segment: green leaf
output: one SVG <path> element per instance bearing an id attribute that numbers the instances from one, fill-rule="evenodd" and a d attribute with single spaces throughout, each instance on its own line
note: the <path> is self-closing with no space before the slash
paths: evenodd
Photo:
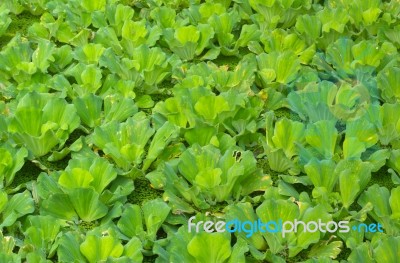
<path id="1" fill-rule="evenodd" d="M 184 105 L 181 104 L 177 98 L 169 98 L 164 101 L 165 102 L 160 102 L 156 104 L 154 110 L 159 113 L 165 115 L 169 122 L 170 122 L 180 127 L 182 127 L 186 128 L 188 121 L 189 117 L 185 114 L 185 110 Z"/>
<path id="2" fill-rule="evenodd" d="M 184 45 L 189 42 L 195 43 L 199 40 L 200 36 L 200 34 L 197 30 L 197 28 L 192 25 L 184 27 L 178 27 L 180 28 L 176 29 L 174 34 L 175 38 L 179 41 L 180 44 Z"/>
<path id="3" fill-rule="evenodd" d="M 80 251 L 86 258 L 90 263 L 95 263 L 101 261 L 106 261 L 109 257 L 116 258 L 120 257 L 123 253 L 124 248 L 122 244 L 120 243 L 118 239 L 112 236 L 104 236 L 100 237 L 93 235 L 88 235 L 85 240 L 80 246 Z"/>
<path id="4" fill-rule="evenodd" d="M 209 233 L 203 232 L 198 234 L 192 239 L 190 241 L 187 246 L 187 249 L 190 255 L 194 257 L 196 263 L 209 262 L 211 263 L 224 262 L 230 257 L 232 251 L 231 250 L 230 241 L 225 234 L 219 233 Z"/>
<path id="5" fill-rule="evenodd" d="M 392 141 L 400 138 L 400 117 L 397 113 L 400 109 L 400 103 L 392 104 L 386 103 L 379 107 L 371 107 L 370 115 L 372 115 L 371 117 L 376 114 L 378 115 L 378 118 L 370 120 L 374 122 L 378 129 L 379 138 L 380 142 L 384 145 L 388 145 Z"/>
<path id="6" fill-rule="evenodd" d="M 87 171 L 83 169 L 79 168 L 73 168 L 70 173 L 64 172 L 61 175 L 58 182 L 62 186 L 68 188 L 86 188 L 90 185 L 93 180 L 93 176 Z"/>
<path id="7" fill-rule="evenodd" d="M 73 102 L 79 116 L 82 122 L 88 126 L 92 128 L 93 128 L 100 125 L 101 121 L 101 110 L 103 103 L 102 99 L 94 94 L 90 93 L 82 97 L 79 97 L 75 98 Z"/>
<path id="8" fill-rule="evenodd" d="M 154 107 L 154 103 L 155 104 L 151 97 L 152 96 L 147 95 L 143 95 L 137 99 L 136 104 L 139 108 L 150 108 Z"/>
<path id="9" fill-rule="evenodd" d="M 268 164 L 273 171 L 279 172 L 283 172 L 293 167 L 293 164 L 291 160 L 287 157 L 282 149 L 278 149 L 278 150 L 271 151 L 267 151 L 266 155 L 267 155 Z"/>
<path id="10" fill-rule="evenodd" d="M 99 194 L 94 190 L 90 188 L 76 188 L 68 191 L 68 195 L 75 210 L 81 219 L 87 222 L 90 222 L 95 220 L 101 218 L 107 214 L 108 210 L 104 204 L 100 202 L 99 198 Z"/>
<path id="11" fill-rule="evenodd" d="M 106 0 L 90 1 L 92 0 L 82 0 L 81 4 L 85 11 L 90 12 L 91 12 L 95 11 L 100 10 L 104 11 L 106 6 Z"/>
<path id="12" fill-rule="evenodd" d="M 186 130 L 185 134 L 184 135 L 186 141 L 191 145 L 195 144 L 196 143 L 202 146 L 209 144 L 212 138 L 217 135 L 217 130 L 214 126 L 210 125 L 206 125 L 206 124 L 202 125 L 199 123 L 194 127 Z"/>
<path id="13" fill-rule="evenodd" d="M 378 67 L 385 54 L 381 48 L 373 42 L 368 40 L 366 40 L 354 45 L 352 49 L 353 56 L 356 61 L 357 62 L 363 65 L 367 65 L 375 67 Z"/>
<path id="14" fill-rule="evenodd" d="M 337 139 L 338 133 L 335 127 L 335 122 L 333 121 L 322 120 L 315 123 L 311 124 L 307 127 L 306 134 L 306 139 L 307 143 L 313 147 L 323 156 L 328 159 L 333 157 Z"/>
<path id="15" fill-rule="evenodd" d="M 35 66 L 39 69 L 40 69 L 42 73 L 47 73 L 47 70 L 50 65 L 50 63 L 55 61 L 55 58 L 53 57 L 53 53 L 55 49 L 55 44 L 49 41 L 41 39 L 39 42 L 37 49 L 33 52 L 32 57 L 32 61 Z"/>
<path id="16" fill-rule="evenodd" d="M 105 118 L 104 118 L 106 122 L 115 121 L 121 122 L 124 121 L 129 117 L 133 116 L 134 114 L 138 112 L 138 109 L 133 100 L 128 98 L 124 98 L 119 95 L 115 94 L 111 95 L 109 95 L 104 98 L 104 114 Z"/>
<path id="17" fill-rule="evenodd" d="M 336 165 L 334 161 L 330 160 L 324 160 L 320 161 L 314 158 L 304 166 L 305 171 L 315 187 L 324 187 L 330 192 L 332 191 L 338 179 L 338 173 L 332 173 L 334 170 Z"/>
<path id="18" fill-rule="evenodd" d="M 71 262 L 78 261 L 82 262 L 85 261 L 85 257 L 81 254 L 80 249 L 80 244 L 83 241 L 81 236 L 76 233 L 72 232 L 67 232 L 60 237 L 59 245 L 57 249 L 57 255 L 60 262 Z"/>
<path id="19" fill-rule="evenodd" d="M 400 170 L 400 150 L 396 149 L 395 149 L 390 152 L 390 157 L 389 159 L 388 166 L 392 168 L 396 171 L 399 172 Z"/>
<path id="20" fill-rule="evenodd" d="M 334 241 L 330 243 L 326 241 L 320 241 L 320 242 L 316 244 L 311 248 L 309 254 L 307 255 L 311 258 L 315 258 L 313 257 L 319 258 L 328 257 L 334 259 L 336 258 L 341 251 L 342 243 L 341 241 Z"/>
<path id="21" fill-rule="evenodd" d="M 400 238 L 398 237 L 387 236 L 378 242 L 378 246 L 374 249 L 375 257 L 374 257 L 378 263 L 391 262 L 396 262 L 398 259 L 400 255 Z"/>
<path id="22" fill-rule="evenodd" d="M 4 261 L 5 262 L 21 262 L 21 258 L 15 254 L 13 252 L 13 248 L 14 250 L 16 244 L 15 239 L 11 236 L 3 236 L 3 234 L 0 234 L 0 248 L 2 253 L 0 253 L 0 260 Z"/>
<path id="23" fill-rule="evenodd" d="M 231 32 L 238 21 L 239 20 L 236 11 L 226 12 L 219 15 L 214 14 L 210 17 L 208 21 L 210 25 L 214 28 L 219 45 L 221 48 L 222 54 L 227 55 L 233 55 L 238 52 L 230 50 L 234 43 L 234 36 Z"/>
<path id="24" fill-rule="evenodd" d="M 322 234 L 318 231 L 314 232 L 308 231 L 304 231 L 304 226 L 300 225 L 299 230 L 296 234 L 297 238 L 297 242 L 295 246 L 289 246 L 289 252 L 290 256 L 293 256 L 300 252 L 301 250 L 306 249 L 312 244 L 318 242 Z M 326 223 L 332 220 L 332 216 L 326 211 L 323 205 L 318 205 L 314 207 L 310 207 L 306 208 L 301 218 L 302 222 L 309 222 L 318 218 L 322 222 Z"/>
<path id="25" fill-rule="evenodd" d="M 105 48 L 100 44 L 89 43 L 85 45 L 76 49 L 75 54 L 76 55 L 78 60 L 82 62 L 88 63 L 95 63 L 95 64 L 99 62 L 100 58 L 105 50 Z"/>
<path id="26" fill-rule="evenodd" d="M 338 87 L 331 82 L 323 81 L 317 84 L 309 83 L 303 90 L 295 92 L 291 92 L 288 96 L 288 101 L 291 108 L 294 112 L 298 113 L 303 120 L 309 119 L 312 122 L 316 122 L 320 120 L 337 120 L 331 109 L 331 105 L 332 105 L 336 95 Z"/>
<path id="27" fill-rule="evenodd" d="M 130 262 L 135 263 L 141 263 L 143 260 L 143 256 L 141 251 L 142 245 L 141 241 L 138 238 L 134 237 L 124 246 L 124 250 L 123 255 L 129 258 Z"/>
<path id="28" fill-rule="evenodd" d="M 253 41 L 257 41 L 260 38 L 261 34 L 261 33 L 257 25 L 253 24 L 254 25 L 243 25 L 239 38 L 236 42 L 235 44 L 235 48 L 247 46 L 249 42 Z"/>
<path id="29" fill-rule="evenodd" d="M 359 141 L 364 143 L 366 148 L 370 147 L 374 145 L 378 142 L 379 137 L 376 129 L 372 123 L 364 118 L 359 118 L 359 119 L 352 121 L 348 121 L 346 124 L 346 138 L 349 137 L 354 137 L 358 138 Z"/>
<path id="30" fill-rule="evenodd" d="M 142 207 L 144 220 L 145 220 L 146 228 L 148 234 L 150 238 L 150 240 L 155 240 L 156 238 L 157 232 L 167 217 L 171 209 L 166 203 L 159 199 L 154 199 L 144 203 Z"/>
<path id="31" fill-rule="evenodd" d="M 340 70 L 344 72 L 344 73 L 351 74 L 353 71 L 351 64 L 353 60 L 352 52 L 351 49 L 354 43 L 351 39 L 347 38 L 341 38 L 336 41 L 328 46 L 326 53 L 327 59 L 326 57 L 327 62 L 331 63 L 335 68 Z"/>
<path id="32" fill-rule="evenodd" d="M 256 210 L 256 215 L 260 218 L 262 222 L 274 221 L 277 222 L 280 220 L 283 222 L 288 221 L 293 221 L 299 218 L 300 214 L 299 207 L 291 201 L 287 200 L 276 200 L 270 199 L 263 202 Z M 283 245 L 285 241 L 282 237 L 281 233 L 273 233 L 267 232 L 263 234 L 271 250 L 271 252 L 275 254 L 278 253 L 284 249 L 284 245 Z M 284 239 L 289 240 L 293 239 L 292 233 L 288 233 Z M 277 230 L 277 225 L 270 225 L 269 229 L 273 230 Z"/>
<path id="33" fill-rule="evenodd" d="M 164 36 L 171 50 L 176 54 L 182 59 L 187 60 L 192 60 L 196 55 L 200 55 L 203 51 L 209 44 L 210 39 L 214 36 L 214 30 L 210 25 L 206 24 L 200 24 L 196 27 L 192 25 L 186 26 L 181 26 L 174 30 L 170 29 L 166 29 L 164 32 Z"/>
<path id="34" fill-rule="evenodd" d="M 145 171 L 149 168 L 151 164 L 165 148 L 168 144 L 179 136 L 179 128 L 176 126 L 167 121 L 157 131 L 152 140 L 145 161 L 144 161 L 142 170 Z"/>
<path id="35" fill-rule="evenodd" d="M 6 144 L 0 147 L 0 176 L 1 180 L 0 185 L 3 186 L 9 186 L 13 182 L 15 175 L 22 167 L 24 165 L 25 159 L 28 155 L 28 151 L 24 148 L 18 150 L 10 145 Z M 4 177 L 4 182 L 2 181 Z"/>
<path id="36" fill-rule="evenodd" d="M 252 222 L 257 221 L 257 216 L 253 209 L 252 205 L 247 202 L 245 203 L 240 203 L 232 205 L 227 206 L 226 211 L 226 217 L 225 221 L 228 222 L 236 219 L 242 221 L 240 222 L 248 221 Z M 249 243 L 259 250 L 263 250 L 266 248 L 267 244 L 260 232 L 254 232 L 252 236 L 246 237 L 247 233 L 243 232 L 237 232 L 237 235 L 246 240 L 247 238 Z"/>
<path id="37" fill-rule="evenodd" d="M 57 193 L 54 194 L 52 194 L 46 198 L 43 202 L 41 206 L 41 212 L 45 215 L 51 215 L 58 218 L 67 220 L 71 220 L 78 217 L 71 202 L 67 194 Z"/>
<path id="38" fill-rule="evenodd" d="M 361 243 L 358 247 L 353 250 L 348 258 L 349 261 L 352 262 L 360 262 L 371 263 L 375 262 L 373 258 L 374 258 L 371 251 L 369 243 Z"/>
<path id="39" fill-rule="evenodd" d="M 390 202 L 389 204 L 390 193 L 388 189 L 384 187 L 380 187 L 380 186 L 376 184 L 368 188 L 368 190 L 363 193 L 358 200 L 358 202 L 361 206 L 365 206 L 368 202 L 372 203 L 373 207 L 374 207 L 373 211 L 373 215 L 377 221 L 380 217 L 386 217 L 390 215 Z"/>
<path id="40" fill-rule="evenodd" d="M 287 157 L 290 158 L 297 153 L 296 146 L 295 142 L 300 143 L 304 140 L 304 132 L 305 134 L 304 124 L 284 118 L 279 120 L 275 123 L 274 135 L 272 136 L 272 140 L 274 144 L 274 147 L 278 149 L 282 149 Z"/>
<path id="41" fill-rule="evenodd" d="M 246 261 L 245 253 L 249 251 L 249 249 L 246 240 L 242 238 L 239 238 L 235 245 L 233 246 L 232 251 L 230 258 L 228 262 L 231 263 L 245 263 Z"/>
<path id="42" fill-rule="evenodd" d="M 160 6 L 162 7 L 157 7 L 151 10 L 150 15 L 162 28 L 174 28 L 176 15 L 176 11 L 172 8 L 165 6 Z"/>
<path id="43" fill-rule="evenodd" d="M 195 179 L 196 183 L 200 186 L 205 188 L 206 189 L 211 189 L 215 187 L 221 183 L 221 178 L 222 170 L 218 168 L 213 169 L 209 168 L 199 172 L 196 176 Z"/>
<path id="44" fill-rule="evenodd" d="M 392 174 L 391 175 L 391 179 L 393 183 L 393 184 L 398 185 L 400 184 L 400 178 L 393 169 L 388 169 L 388 173 Z"/>
<path id="45" fill-rule="evenodd" d="M 366 150 L 365 145 L 362 141 L 361 143 L 358 138 L 354 137 L 347 137 L 346 135 L 346 138 L 343 143 L 343 155 L 345 159 L 358 159 L 360 158 L 362 153 Z"/>
<path id="46" fill-rule="evenodd" d="M 144 80 L 147 85 L 152 85 L 161 83 L 163 80 L 169 73 L 170 68 L 168 63 L 166 54 L 159 48 L 149 48 L 144 45 L 142 45 L 134 50 L 135 56 L 132 63 L 137 63 L 136 69 L 141 73 Z"/>
<path id="47" fill-rule="evenodd" d="M 340 191 L 344 207 L 348 208 L 352 204 L 359 193 L 365 188 L 371 177 L 371 172 L 372 168 L 370 164 L 362 162 L 359 159 L 354 161 L 340 161 L 336 168 L 334 172 L 339 174 L 339 179 Z"/>
<path id="48" fill-rule="evenodd" d="M 125 209 L 120 219 L 117 224 L 118 228 L 120 229 L 123 234 L 131 238 L 135 236 L 141 236 L 143 231 L 142 218 L 142 212 L 140 208 L 140 207 L 141 206 L 128 204 L 125 208 Z"/>
<path id="49" fill-rule="evenodd" d="M 40 249 L 45 251 L 49 251 L 56 238 L 59 233 L 61 225 L 61 221 L 51 216 L 29 216 L 28 218 L 30 225 L 27 229 L 25 233 L 26 237 L 27 237 L 24 241 L 25 244 L 29 244 L 33 245 L 36 249 Z"/>
<path id="50" fill-rule="evenodd" d="M 4 190 L 0 190 L 0 214 L 3 211 L 6 206 L 8 201 L 8 197 L 6 192 Z"/>
<path id="51" fill-rule="evenodd" d="M 27 190 L 22 193 L 19 193 L 12 196 L 7 203 L 2 213 L 2 222 L 0 226 L 0 228 L 14 224 L 17 219 L 23 216 L 34 212 L 34 202 L 30 193 L 28 190 Z"/>
<path id="52" fill-rule="evenodd" d="M 315 16 L 311 16 L 307 14 L 300 16 L 297 18 L 295 27 L 300 32 L 304 34 L 308 37 L 314 40 L 316 40 L 321 34 L 322 24 L 320 20 Z"/>
<path id="53" fill-rule="evenodd" d="M 344 8 L 325 8 L 320 11 L 316 14 L 322 23 L 322 31 L 325 32 L 330 32 L 331 28 L 340 33 L 343 33 L 345 26 L 351 17 L 349 15 Z"/>
<path id="54" fill-rule="evenodd" d="M 101 87 L 102 83 L 102 75 L 101 70 L 94 65 L 87 65 L 81 74 L 81 79 L 82 83 L 85 93 L 83 94 L 94 93 Z"/>
<path id="55" fill-rule="evenodd" d="M 383 99 L 388 102 L 394 102 L 399 101 L 400 97 L 400 89 L 398 85 L 396 84 L 400 82 L 400 68 L 396 67 L 388 67 L 378 73 L 377 80 L 378 88 L 381 90 Z"/>
<path id="56" fill-rule="evenodd" d="M 229 110 L 229 105 L 227 101 L 223 97 L 219 96 L 203 96 L 198 100 L 194 107 L 197 113 L 201 116 L 208 122 L 215 123 L 216 120 L 218 115 L 223 112 Z"/>
<path id="57" fill-rule="evenodd" d="M 400 187 L 396 187 L 398 188 L 393 188 L 391 191 L 391 195 L 389 199 L 389 203 L 391 208 L 392 213 L 391 218 L 395 219 L 399 219 L 400 217 Z"/>
<path id="58" fill-rule="evenodd" d="M 300 69 L 300 62 L 296 55 L 291 51 L 286 51 L 282 53 L 274 52 L 268 54 L 264 53 L 257 56 L 258 67 L 260 71 L 267 70 L 267 72 L 274 72 L 276 78 L 267 77 L 269 78 L 263 78 L 265 85 L 270 83 L 275 82 L 283 84 L 288 84 L 296 78 L 297 74 Z M 270 76 L 270 74 L 267 75 Z"/>
<path id="59" fill-rule="evenodd" d="M 389 159 L 390 155 L 390 151 L 387 149 L 381 149 L 383 150 L 378 150 L 374 152 L 374 153 L 370 155 L 367 161 L 371 163 L 373 165 L 372 172 L 376 172 L 380 170 L 386 163 L 386 160 Z"/>
<path id="60" fill-rule="evenodd" d="M 0 36 L 2 36 L 7 30 L 12 21 L 8 14 L 9 14 L 10 10 L 3 8 L 1 8 L 0 11 Z"/>

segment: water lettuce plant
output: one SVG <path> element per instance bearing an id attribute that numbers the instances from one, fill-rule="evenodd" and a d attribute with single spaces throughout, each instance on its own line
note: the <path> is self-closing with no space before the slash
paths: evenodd
<path id="1" fill-rule="evenodd" d="M 57 146 L 58 150 L 62 149 L 69 136 L 80 124 L 80 120 L 73 105 L 67 103 L 64 99 L 55 97 L 50 94 L 42 94 L 35 92 L 31 92 L 22 97 L 18 102 L 14 115 L 10 118 L 8 128 L 10 135 L 15 143 L 27 148 L 30 153 L 33 157 L 40 157 L 48 153 Z"/>

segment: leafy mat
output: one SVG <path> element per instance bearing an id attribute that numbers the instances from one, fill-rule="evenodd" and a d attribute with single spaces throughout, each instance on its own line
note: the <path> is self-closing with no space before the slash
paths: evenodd
<path id="1" fill-rule="evenodd" d="M 2 0 L 0 8 L 0 262 L 187 262 L 191 263 L 256 262 L 398 262 L 400 255 L 400 70 L 398 49 L 400 45 L 400 2 L 375 0 L 219 0 L 215 1 L 185 0 Z M 248 238 L 245 232 L 227 233 L 188 232 L 188 219 L 195 215 L 197 220 L 261 220 L 348 221 L 355 229 L 360 224 L 380 224 L 384 231 L 316 232 L 298 232 L 282 237 L 278 234 L 256 232 Z"/>

